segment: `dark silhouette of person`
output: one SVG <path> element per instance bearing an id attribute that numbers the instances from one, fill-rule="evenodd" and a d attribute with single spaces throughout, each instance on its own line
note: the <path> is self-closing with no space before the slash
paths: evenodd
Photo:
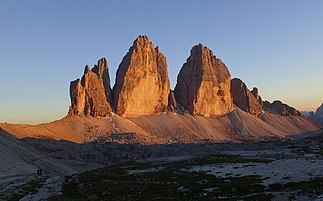
<path id="1" fill-rule="evenodd" d="M 42 170 L 39 166 L 37 170 L 37 174 L 38 176 L 42 175 Z"/>

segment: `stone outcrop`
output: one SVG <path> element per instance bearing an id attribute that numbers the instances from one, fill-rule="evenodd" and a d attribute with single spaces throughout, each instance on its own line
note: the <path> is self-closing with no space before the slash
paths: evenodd
<path id="1" fill-rule="evenodd" d="M 69 115 L 82 115 L 96 117 L 103 117 L 111 115 L 112 109 L 112 93 L 110 85 L 110 81 L 107 62 L 105 58 L 101 58 L 98 62 L 91 70 L 89 66 L 85 67 L 84 75 L 83 75 L 81 80 L 79 79 L 75 80 L 70 83 L 70 92 L 71 104 L 69 112 Z"/>
<path id="2" fill-rule="evenodd" d="M 271 102 L 271 106 L 275 109 L 273 110 L 276 110 L 278 114 L 284 116 L 288 116 L 289 114 L 289 112 L 288 112 L 286 107 L 285 106 L 281 101 L 277 100 L 275 100 L 272 104 Z"/>
<path id="3" fill-rule="evenodd" d="M 181 69 L 179 74 L 177 77 L 177 84 L 174 91 L 177 102 L 193 115 L 211 116 L 216 115 L 223 115 L 233 111 L 233 106 L 230 91 L 230 86 L 231 76 L 226 66 L 220 59 L 216 58 L 212 51 L 205 46 L 200 44 L 195 46 L 191 49 L 190 54 L 186 62 Z"/>
<path id="4" fill-rule="evenodd" d="M 295 108 L 281 102 L 282 101 L 276 100 L 271 103 L 267 101 L 264 102 L 264 107 L 263 105 L 264 110 L 271 113 L 280 115 L 285 116 L 293 115 L 294 116 L 302 116 L 301 112 L 295 109 Z"/>
<path id="5" fill-rule="evenodd" d="M 114 90 L 114 101 L 116 113 L 124 117 L 148 115 L 167 110 L 170 87 L 166 58 L 160 51 L 159 47 L 155 48 L 147 36 L 140 36 L 134 41 L 133 45 L 123 59 L 117 71 L 116 80 Z"/>
<path id="6" fill-rule="evenodd" d="M 263 106 L 263 101 L 260 95 L 259 96 L 259 92 L 258 88 L 254 87 L 252 91 L 251 92 L 254 96 L 260 105 Z"/>
<path id="7" fill-rule="evenodd" d="M 279 114 L 276 110 L 271 104 L 269 101 L 265 100 L 263 103 L 263 107 L 264 111 L 274 114 Z"/>
<path id="8" fill-rule="evenodd" d="M 105 117 L 110 115 L 114 112 L 123 117 L 132 117 L 148 115 L 168 111 L 180 113 L 188 112 L 193 115 L 210 116 L 222 116 L 234 110 L 234 104 L 243 110 L 257 117 L 261 115 L 264 110 L 268 112 L 285 116 L 291 115 L 302 116 L 300 112 L 278 100 L 271 103 L 267 101 L 263 101 L 256 86 L 250 91 L 245 84 L 239 79 L 232 79 L 229 71 L 225 64 L 218 58 L 213 53 L 209 48 L 200 44 L 193 47 L 187 60 L 183 65 L 177 77 L 177 83 L 174 91 L 170 91 L 170 85 L 168 75 L 168 68 L 165 56 L 160 51 L 159 46 L 155 47 L 147 36 L 139 36 L 133 43 L 128 52 L 122 60 L 117 71 L 115 86 L 113 90 L 111 88 L 107 62 L 105 58 L 100 59 L 97 64 L 92 69 L 88 66 L 85 67 L 84 74 L 81 79 L 70 82 L 70 91 L 71 105 L 69 111 L 69 115 L 82 115 L 96 117 Z"/>
<path id="9" fill-rule="evenodd" d="M 235 78 L 231 80 L 231 95 L 233 99 L 234 104 L 241 109 L 257 117 L 258 117 L 263 113 L 263 109 L 259 102 L 260 97 L 257 89 L 256 91 L 254 87 L 253 93 L 248 89 L 245 83 L 241 80 L 237 78 Z"/>

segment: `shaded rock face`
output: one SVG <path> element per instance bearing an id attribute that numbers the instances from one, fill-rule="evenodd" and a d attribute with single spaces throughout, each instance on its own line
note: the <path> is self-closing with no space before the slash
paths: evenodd
<path id="1" fill-rule="evenodd" d="M 318 107 L 315 113 L 315 114 L 323 117 L 323 102 L 320 107 Z"/>
<path id="2" fill-rule="evenodd" d="M 126 117 L 148 115 L 167 110 L 170 87 L 168 76 L 167 64 L 165 56 L 160 51 L 158 47 L 155 48 L 147 36 L 140 36 L 134 41 L 133 45 L 123 59 L 117 71 L 116 80 L 114 90 L 114 100 L 116 113 L 121 116 Z"/>
<path id="3" fill-rule="evenodd" d="M 270 102 L 266 100 L 266 101 L 263 102 L 263 107 L 264 111 L 275 114 L 279 114 L 276 110 L 271 104 Z"/>
<path id="4" fill-rule="evenodd" d="M 175 95 L 173 91 L 170 91 L 168 99 L 168 110 L 172 112 L 175 112 L 177 104 L 176 102 Z"/>
<path id="5" fill-rule="evenodd" d="M 177 77 L 177 83 L 174 91 L 176 99 L 180 105 L 184 107 L 184 109 L 189 111 L 190 114 L 195 115 L 210 116 L 227 114 L 233 110 L 233 105 L 230 92 L 230 84 L 231 76 L 225 64 L 219 59 L 215 57 L 211 50 L 200 44 L 191 49 L 190 55 L 182 67 L 178 76 Z"/>
<path id="6" fill-rule="evenodd" d="M 311 112 L 309 113 L 309 117 L 310 119 L 319 123 L 323 124 L 323 102 L 320 107 L 317 108 L 316 112 Z"/>
<path id="7" fill-rule="evenodd" d="M 108 65 L 106 59 L 102 57 L 98 62 L 91 70 L 89 66 L 85 67 L 84 75 L 83 75 L 81 80 L 79 79 L 75 80 L 70 83 L 70 92 L 71 104 L 69 112 L 69 115 L 82 115 L 96 117 L 103 117 L 111 115 L 112 109 L 112 93 L 110 85 L 110 80 L 108 70 Z"/>
<path id="8" fill-rule="evenodd" d="M 251 92 L 243 81 L 237 78 L 235 78 L 231 80 L 231 95 L 233 99 L 234 104 L 241 109 L 257 117 L 258 117 L 263 113 L 263 109 L 256 97 L 258 96 L 259 98 L 258 91 L 254 90 L 254 93 Z"/>
<path id="9" fill-rule="evenodd" d="M 259 92 L 258 88 L 254 87 L 252 91 L 251 92 L 254 96 L 260 105 L 263 106 L 263 101 L 260 95 L 259 96 Z"/>
<path id="10" fill-rule="evenodd" d="M 271 103 L 267 101 L 264 102 L 264 110 L 271 113 L 278 114 L 283 116 L 287 116 L 291 115 L 296 116 L 302 116 L 301 112 L 290 106 L 281 102 L 282 101 L 276 100 L 272 103 Z"/>
<path id="11" fill-rule="evenodd" d="M 287 109 L 284 104 L 280 101 L 277 100 L 275 101 L 270 105 L 277 111 L 277 113 L 283 116 L 287 116 L 289 115 L 289 111 L 288 113 Z"/>

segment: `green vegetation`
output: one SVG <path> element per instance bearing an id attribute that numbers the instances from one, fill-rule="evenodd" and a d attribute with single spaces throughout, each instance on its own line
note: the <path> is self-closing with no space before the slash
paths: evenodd
<path id="1" fill-rule="evenodd" d="M 184 170 L 193 166 L 199 166 L 209 164 L 236 163 L 250 163 L 254 162 L 261 163 L 268 163 L 268 160 L 248 159 L 237 156 L 218 154 L 208 156 L 195 158 L 188 160 L 172 162 L 147 162 L 143 163 L 135 162 L 130 162 L 111 166 L 68 177 L 63 188 L 62 195 L 56 196 L 51 198 L 52 201 L 65 200 L 265 200 L 270 200 L 274 197 L 275 193 L 288 193 L 288 199 L 292 200 L 299 195 L 320 195 L 323 191 L 323 178 L 315 179 L 311 181 L 282 184 L 275 184 L 265 187 L 262 183 L 262 178 L 256 175 L 242 176 L 236 176 L 228 175 L 224 178 L 217 177 L 207 172 L 189 172 Z"/>
<path id="2" fill-rule="evenodd" d="M 189 160 L 173 162 L 148 162 L 144 163 L 132 162 L 116 165 L 100 169 L 87 172 L 77 176 L 67 178 L 67 182 L 64 186 L 62 195 L 51 198 L 51 200 L 152 200 L 236 200 L 239 198 L 245 198 L 245 200 L 270 200 L 271 196 L 263 193 L 265 187 L 261 183 L 261 178 L 258 176 L 252 176 L 217 178 L 216 176 L 201 172 L 191 172 L 183 171 L 181 169 L 196 165 L 200 165 L 222 163 L 238 163 L 261 162 L 270 162 L 267 160 L 251 159 L 247 159 L 236 156 L 218 154 L 208 156 L 195 158 Z M 145 172 L 140 172 L 140 170 L 148 170 Z M 137 173 L 131 173 L 131 171 L 137 171 Z"/>
<path id="3" fill-rule="evenodd" d="M 201 157 L 194 158 L 185 162 L 192 163 L 188 165 L 200 165 L 200 164 L 204 165 L 209 164 L 228 163 L 248 163 L 252 162 L 257 163 L 268 163 L 272 161 L 268 159 L 257 159 L 259 158 L 253 159 L 245 158 L 235 155 L 217 154 L 212 154 L 212 155 Z M 183 163 L 183 161 L 181 161 L 177 163 Z"/>
<path id="4" fill-rule="evenodd" d="M 43 186 L 44 183 L 47 178 L 43 177 L 41 178 L 35 178 L 25 184 L 20 188 L 18 189 L 14 192 L 8 197 L 8 201 L 15 201 L 19 200 L 25 196 L 29 194 L 32 194 L 36 192 L 39 188 Z"/>
<path id="5" fill-rule="evenodd" d="M 323 192 L 323 178 L 314 178 L 313 180 L 309 181 L 296 182 L 292 182 L 284 184 L 275 184 L 269 185 L 269 191 L 281 192 L 286 191 L 297 191 L 298 194 L 305 194 L 303 195 L 310 194 L 322 194 Z"/>

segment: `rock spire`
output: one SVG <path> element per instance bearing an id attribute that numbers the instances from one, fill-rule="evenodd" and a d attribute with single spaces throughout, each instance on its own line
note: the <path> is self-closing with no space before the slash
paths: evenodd
<path id="1" fill-rule="evenodd" d="M 195 46 L 191 49 L 190 54 L 186 62 L 181 69 L 177 79 L 177 84 L 174 91 L 176 100 L 181 105 L 193 115 L 211 116 L 216 115 L 223 115 L 233 111 L 233 106 L 230 91 L 230 86 L 231 76 L 226 66 L 220 59 L 216 58 L 212 51 L 205 46 L 200 44 Z"/>
<path id="2" fill-rule="evenodd" d="M 114 101 L 116 113 L 121 116 L 126 117 L 148 115 L 160 112 L 166 111 L 168 104 L 168 98 L 170 90 L 170 85 L 168 75 L 168 68 L 165 56 L 160 51 L 159 47 L 155 47 L 147 36 L 139 36 L 134 42 L 132 46 L 124 57 L 117 71 L 116 80 L 114 90 Z"/>
<path id="3" fill-rule="evenodd" d="M 231 80 L 231 96 L 232 94 L 234 104 L 240 108 L 241 109 L 257 117 L 258 117 L 263 113 L 263 109 L 261 104 L 259 102 L 261 98 L 260 97 L 256 88 L 254 88 L 252 93 L 249 89 L 248 89 L 245 83 L 241 80 L 237 78 L 235 78 Z"/>
<path id="4" fill-rule="evenodd" d="M 79 79 L 75 80 L 70 83 L 70 92 L 71 104 L 69 112 L 69 115 L 82 115 L 96 117 L 103 117 L 111 115 L 112 109 L 112 93 L 110 85 L 110 79 L 108 69 L 108 64 L 106 59 L 102 57 L 98 62 L 91 70 L 88 64 L 85 68 L 84 73 L 81 80 Z"/>

